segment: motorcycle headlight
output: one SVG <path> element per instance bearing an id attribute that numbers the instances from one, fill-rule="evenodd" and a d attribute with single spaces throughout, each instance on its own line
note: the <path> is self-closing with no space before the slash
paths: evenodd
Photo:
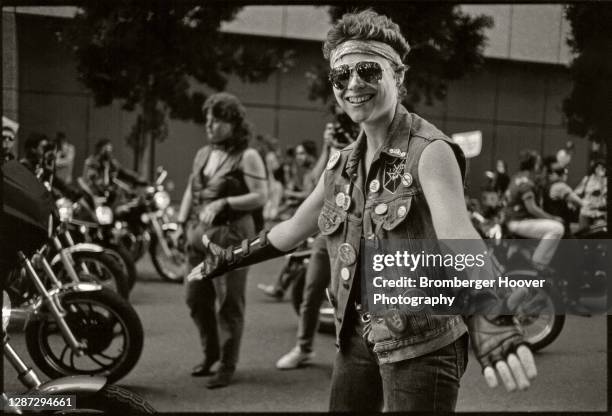
<path id="1" fill-rule="evenodd" d="M 95 209 L 96 218 L 97 220 L 100 225 L 107 225 L 112 224 L 113 220 L 113 213 L 111 208 L 107 206 L 100 206 Z"/>
<path id="2" fill-rule="evenodd" d="M 56 205 L 58 210 L 60 221 L 65 222 L 69 222 L 73 217 L 73 205 L 67 198 L 61 198 L 56 201 Z"/>
<path id="3" fill-rule="evenodd" d="M 154 194 L 153 200 L 156 208 L 160 210 L 164 210 L 165 209 L 169 206 L 171 201 L 170 198 L 169 194 L 165 191 L 159 191 Z"/>

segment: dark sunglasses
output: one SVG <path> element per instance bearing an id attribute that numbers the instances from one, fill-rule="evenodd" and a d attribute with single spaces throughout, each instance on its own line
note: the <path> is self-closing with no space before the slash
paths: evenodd
<path id="1" fill-rule="evenodd" d="M 384 70 L 378 62 L 365 61 L 357 62 L 357 63 L 352 67 L 347 64 L 341 65 L 332 69 L 329 74 L 329 79 L 333 87 L 337 89 L 342 90 L 346 88 L 350 80 L 353 69 L 354 69 L 360 79 L 367 83 L 372 84 L 378 83 L 382 78 L 382 74 Z"/>

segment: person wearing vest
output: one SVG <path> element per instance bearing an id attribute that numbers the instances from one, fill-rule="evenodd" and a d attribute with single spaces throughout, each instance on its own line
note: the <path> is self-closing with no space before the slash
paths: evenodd
<path id="1" fill-rule="evenodd" d="M 251 130 L 246 118 L 245 109 L 235 96 L 225 93 L 219 93 L 209 97 L 203 105 L 207 134 L 210 144 L 201 148 L 195 156 L 192 172 L 181 205 L 178 218 L 184 225 L 187 241 L 188 261 L 193 267 L 204 259 L 206 249 L 201 241 L 203 236 L 220 245 L 236 244 L 255 235 L 255 224 L 252 211 L 264 206 L 267 196 L 265 164 L 256 150 L 248 147 Z M 220 365 L 216 373 L 207 383 L 208 388 L 224 387 L 230 383 L 237 364 L 244 324 L 245 295 L 247 268 L 227 272 L 215 280 L 186 281 L 186 301 L 199 332 L 204 355 L 204 361 L 192 370 L 192 376 L 212 376 L 211 368 L 219 360 Z"/>
<path id="2" fill-rule="evenodd" d="M 564 233 L 563 219 L 544 210 L 541 206 L 541 193 L 543 189 L 541 175 L 542 162 L 538 152 L 526 149 L 520 152 L 519 172 L 513 175 L 505 195 L 506 204 L 504 212 L 505 221 L 508 231 L 525 238 L 539 239 L 539 243 L 532 255 L 533 266 L 542 271 L 548 272 L 548 266 L 555 254 Z"/>
<path id="3" fill-rule="evenodd" d="M 556 156 L 547 156 L 544 161 L 547 178 L 542 200 L 542 207 L 544 211 L 563 220 L 566 235 L 571 235 L 570 225 L 577 217 L 577 208 L 581 208 L 588 205 L 586 199 L 581 199 L 567 183 L 568 175 L 568 168 L 561 165 L 557 160 Z"/>
<path id="4" fill-rule="evenodd" d="M 485 247 L 470 223 L 464 200 L 462 178 L 465 171 L 465 160 L 460 149 L 430 123 L 405 109 L 400 102 L 406 66 L 402 62 L 410 49 L 397 24 L 384 16 L 367 11 L 346 14 L 329 30 L 323 51 L 330 64 L 330 79 L 337 102 L 352 120 L 360 125 L 362 131 L 355 142 L 331 156 L 316 188 L 291 218 L 239 247 L 223 248 L 205 239 L 208 250 L 204 262 L 192 270 L 187 280 L 206 281 L 226 271 L 281 255 L 318 229 L 327 237 L 327 247 L 331 261 L 331 301 L 335 309 L 337 353 L 332 376 L 330 411 L 454 411 L 460 380 L 466 365 L 468 328 L 476 356 L 484 369 L 483 373 L 488 385 L 495 388 L 499 377 L 508 390 L 527 388 L 537 373 L 532 354 L 523 341 L 520 328 L 498 316 L 470 313 L 465 316 L 403 312 L 395 322 L 369 313 L 359 293 L 366 283 L 359 271 L 361 240 L 426 239 L 471 239 Z M 497 300 L 495 292 L 466 290 L 465 295 L 472 299 Z"/>

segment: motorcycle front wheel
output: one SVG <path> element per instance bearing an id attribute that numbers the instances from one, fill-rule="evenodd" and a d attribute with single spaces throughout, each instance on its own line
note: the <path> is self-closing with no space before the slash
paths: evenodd
<path id="1" fill-rule="evenodd" d="M 524 332 L 524 338 L 534 352 L 542 349 L 551 344 L 558 337 L 562 330 L 565 322 L 565 315 L 558 314 L 559 308 L 557 292 L 552 287 L 546 290 L 540 289 L 530 289 L 530 298 L 524 301 L 537 304 L 537 306 L 529 306 L 530 311 L 524 314 L 518 314 L 517 318 Z M 537 313 L 533 312 L 533 309 L 537 309 Z"/>
<path id="2" fill-rule="evenodd" d="M 102 390 L 91 394 L 80 392 L 76 392 L 75 408 L 69 410 L 53 413 L 59 415 L 81 414 L 85 413 L 90 414 L 127 415 L 143 415 L 156 413 L 155 409 L 141 397 L 123 388 L 112 385 L 106 385 Z"/>
<path id="3" fill-rule="evenodd" d="M 96 253 L 94 252 L 78 252 L 70 254 L 75 263 L 75 268 L 80 280 L 95 282 L 117 293 L 125 299 L 128 299 L 130 290 L 128 282 L 128 277 L 117 262 L 105 252 Z M 70 282 L 71 280 L 62 263 L 58 263 L 55 270 L 58 277 L 62 282 Z M 86 266 L 87 272 L 82 268 L 82 264 Z"/>
<path id="4" fill-rule="evenodd" d="M 163 280 L 175 283 L 182 283 L 186 269 L 187 258 L 186 254 L 170 236 L 171 231 L 163 230 L 163 236 L 170 251 L 170 256 L 166 254 L 158 238 L 154 235 L 149 246 L 150 254 L 155 269 Z"/>
<path id="5" fill-rule="evenodd" d="M 71 349 L 64 339 L 54 318 L 49 315 L 42 319 L 30 321 L 26 328 L 26 344 L 28 351 L 36 365 L 49 377 L 54 378 L 71 375 L 93 375 L 104 376 L 111 382 L 119 380 L 133 369 L 140 357 L 143 347 L 143 330 L 141 322 L 136 312 L 129 303 L 110 290 L 104 288 L 98 291 L 88 292 L 69 292 L 61 296 L 60 302 L 66 313 L 65 320 L 77 340 L 86 343 L 82 355 Z"/>

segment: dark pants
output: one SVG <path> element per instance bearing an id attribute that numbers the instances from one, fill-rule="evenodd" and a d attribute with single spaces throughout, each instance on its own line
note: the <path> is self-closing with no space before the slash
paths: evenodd
<path id="1" fill-rule="evenodd" d="M 312 351 L 314 338 L 317 328 L 319 320 L 319 311 L 325 295 L 325 291 L 329 284 L 331 276 L 330 267 L 330 260 L 327 250 L 326 237 L 320 236 L 314 241 L 305 278 L 305 283 L 303 291 L 303 299 L 300 308 L 300 314 L 298 324 L 298 344 L 303 351 L 308 352 Z"/>
<path id="2" fill-rule="evenodd" d="M 221 366 L 229 370 L 234 370 L 238 361 L 241 341 L 244 325 L 246 279 L 249 268 L 241 268 L 210 280 L 205 280 L 186 282 L 186 302 L 190 309 L 190 313 L 199 332 L 203 353 L 206 361 L 210 363 L 220 361 Z M 187 230 L 188 252 L 189 263 L 193 267 L 202 261 L 202 255 L 204 248 L 201 242 L 204 228 L 196 224 L 190 224 Z M 237 224 L 237 230 L 232 230 L 228 240 L 237 240 L 234 244 L 254 233 L 252 219 L 248 216 L 248 222 Z"/>
<path id="3" fill-rule="evenodd" d="M 337 353 L 332 377 L 330 411 L 373 412 L 386 411 L 399 412 L 453 412 L 457 401 L 459 381 L 465 370 L 467 363 L 468 334 L 464 335 L 456 341 L 440 349 L 422 356 L 388 364 L 379 364 L 371 347 L 355 328 L 344 350 Z"/>

